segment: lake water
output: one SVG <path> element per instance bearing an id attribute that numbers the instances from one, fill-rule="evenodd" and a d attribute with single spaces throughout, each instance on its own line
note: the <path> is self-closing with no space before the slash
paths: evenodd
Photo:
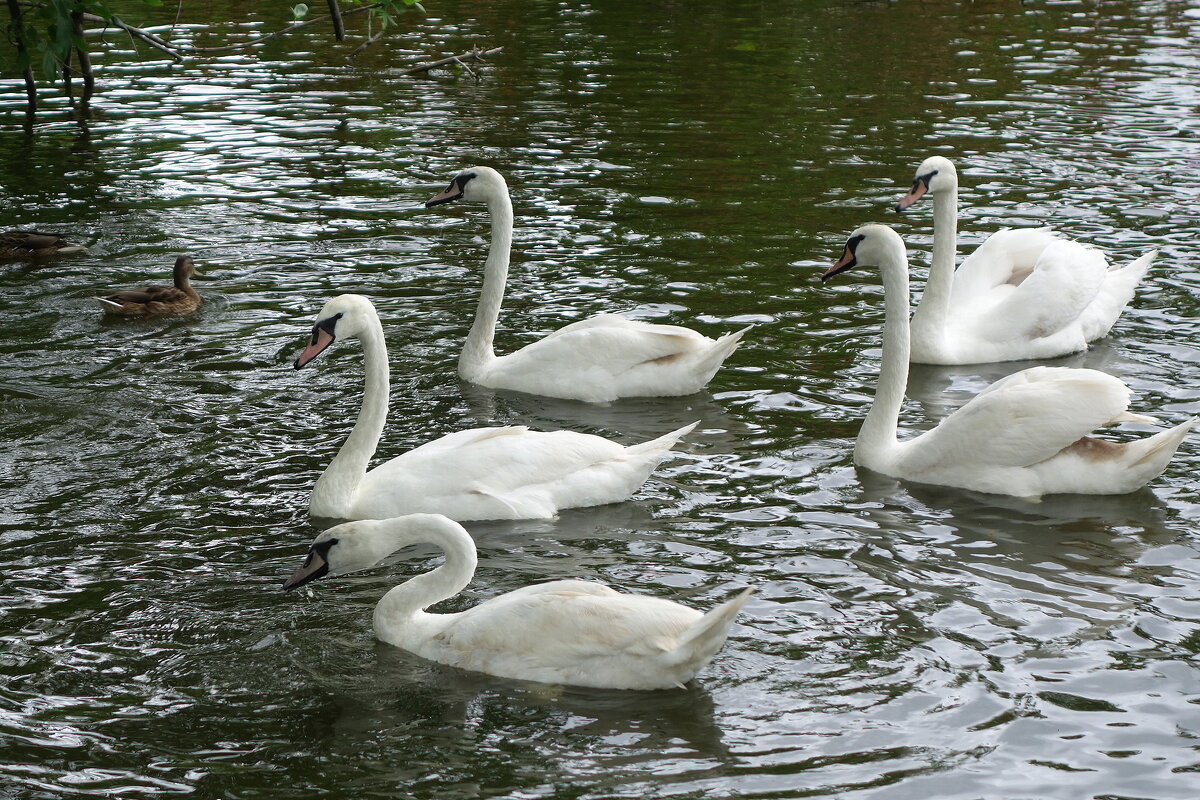
<path id="1" fill-rule="evenodd" d="M 643 3 L 435 0 L 354 62 L 317 27 L 274 40 L 256 51 L 173 64 L 111 32 L 92 114 L 75 120 L 51 92 L 35 125 L 25 128 L 19 83 L 0 82 L 0 224 L 68 232 L 91 251 L 47 262 L 1 264 L 0 451 L 0 798 L 179 797 L 210 798 L 929 798 L 1194 800 L 1200 792 L 1200 435 L 1192 433 L 1163 477 L 1130 496 L 1019 501 L 909 484 L 854 470 L 850 450 L 878 374 L 882 293 L 871 270 L 822 287 L 817 280 L 858 224 L 889 221 L 907 238 L 919 278 L 929 261 L 931 208 L 891 212 L 922 158 L 940 152 L 959 164 L 965 247 L 1000 228 L 1049 224 L 1126 262 L 1155 247 L 1161 257 L 1109 339 L 1060 363 L 1109 370 L 1137 391 L 1136 409 L 1173 424 L 1200 412 L 1200 0 Z M 721 653 L 687 690 L 629 693 L 538 686 L 439 667 L 374 640 L 369 612 L 389 585 L 438 563 L 431 547 L 359 575 L 319 582 L 309 595 L 279 591 L 320 526 L 307 518 L 307 492 L 348 431 L 361 397 L 361 348 L 345 343 L 301 373 L 290 368 L 323 301 L 340 292 L 366 293 L 379 306 L 392 362 L 392 414 L 378 454 L 383 458 L 462 427 L 510 423 L 593 432 L 632 443 L 699 419 L 698 428 L 629 503 L 563 513 L 556 521 L 470 524 L 482 555 L 474 585 L 440 609 L 457 610 L 531 582 L 576 576 L 708 608 L 749 583 L 759 587 Z M 497 348 L 505 353 L 571 321 L 612 310 L 716 333 L 756 324 L 704 395 L 593 406 L 490 391 L 459 383 L 453 369 L 478 293 L 489 219 L 478 206 L 421 207 L 460 168 L 480 163 L 508 176 L 517 214 L 514 262 Z M 190 319 L 106 320 L 91 296 L 164 278 L 179 253 L 195 256 L 206 306 Z M 1029 364 L 914 369 L 903 426 L 928 428 L 991 381 Z M 209 46 L 281 27 L 287 3 L 185 3 L 176 38 Z M 505 48 L 476 74 L 403 77 L 402 68 L 478 46 Z M 171 22 L 175 9 L 152 13 L 131 4 L 130 22 Z"/>

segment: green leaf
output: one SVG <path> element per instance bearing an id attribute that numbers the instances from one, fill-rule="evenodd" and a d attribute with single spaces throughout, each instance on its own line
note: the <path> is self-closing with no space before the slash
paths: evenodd
<path id="1" fill-rule="evenodd" d="M 291 8 L 293 19 L 298 20 L 303 19 L 307 14 L 309 10 L 308 4 L 300 3 Z"/>

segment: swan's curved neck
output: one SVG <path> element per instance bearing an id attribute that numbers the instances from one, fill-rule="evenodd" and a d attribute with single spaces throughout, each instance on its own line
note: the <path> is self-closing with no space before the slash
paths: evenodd
<path id="1" fill-rule="evenodd" d="M 950 312 L 956 259 L 958 210 L 957 185 L 944 190 L 933 193 L 934 238 L 932 259 L 927 282 L 913 318 L 913 327 L 917 336 L 931 335 L 940 337 Z M 922 332 L 927 327 L 935 329 L 928 334 Z"/>
<path id="2" fill-rule="evenodd" d="M 359 336 L 363 346 L 365 375 L 363 402 L 355 425 L 342 447 L 315 484 L 310 505 L 316 516 L 348 517 L 358 485 L 366 474 L 368 464 L 375 451 L 385 425 L 388 411 L 389 377 L 388 360 L 381 323 L 373 314 L 370 322 Z"/>
<path id="3" fill-rule="evenodd" d="M 388 591 L 374 609 L 373 623 L 377 636 L 384 641 L 394 641 L 400 628 L 424 615 L 424 609 L 433 604 L 457 595 L 468 585 L 474 574 L 477 564 L 477 554 L 473 540 L 461 526 L 444 518 L 433 515 L 423 515 L 428 519 L 407 535 L 405 543 L 430 543 L 440 548 L 445 556 L 445 562 L 430 572 L 418 575 Z"/>
<path id="4" fill-rule="evenodd" d="M 885 298 L 885 318 L 880 372 L 874 400 L 861 428 L 855 445 L 855 461 L 870 467 L 873 460 L 895 447 L 899 413 L 903 402 L 908 376 L 910 352 L 909 294 L 908 265 L 902 246 L 898 246 L 881 266 Z"/>
<path id="5" fill-rule="evenodd" d="M 487 203 L 491 219 L 491 240 L 489 252 L 484 268 L 484 279 L 479 303 L 474 321 L 459 359 L 459 373 L 464 379 L 472 380 L 495 359 L 493 342 L 498 318 L 504 294 L 509 265 L 514 220 L 511 202 L 507 192 L 500 192 Z"/>

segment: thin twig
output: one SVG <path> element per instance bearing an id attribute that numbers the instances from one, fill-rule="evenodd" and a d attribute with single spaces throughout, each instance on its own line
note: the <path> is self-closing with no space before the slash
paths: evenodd
<path id="1" fill-rule="evenodd" d="M 466 67 L 464 60 L 485 60 L 487 56 L 490 56 L 501 51 L 503 46 L 481 51 L 478 46 L 463 54 L 452 56 L 424 64 L 406 70 L 401 74 L 408 75 L 420 73 L 436 68 L 450 65 L 456 63 Z"/>

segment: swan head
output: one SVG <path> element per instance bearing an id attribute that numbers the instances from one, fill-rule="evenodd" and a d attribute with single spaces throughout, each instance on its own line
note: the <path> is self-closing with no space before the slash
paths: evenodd
<path id="1" fill-rule="evenodd" d="M 508 189 L 505 180 L 496 170 L 488 167 L 470 167 L 459 172 L 452 180 L 446 190 L 436 195 L 425 203 L 427 208 L 460 199 L 470 202 L 490 203 L 496 198 L 508 196 Z"/>
<path id="2" fill-rule="evenodd" d="M 335 297 L 327 302 L 317 316 L 309 343 L 294 361 L 294 368 L 299 369 L 306 365 L 338 339 L 355 338 L 371 325 L 377 323 L 377 316 L 373 305 L 368 299 L 360 295 L 346 294 Z"/>
<path id="3" fill-rule="evenodd" d="M 822 283 L 841 273 L 859 266 L 882 266 L 896 262 L 897 253 L 902 258 L 904 254 L 904 243 L 900 236 L 888 226 L 875 224 L 861 227 L 852 232 L 846 244 L 841 258 L 821 276 Z"/>
<path id="4" fill-rule="evenodd" d="M 328 575 L 337 576 L 374 567 L 394 552 L 406 546 L 423 542 L 441 541 L 445 535 L 470 537 L 461 526 L 440 514 L 412 514 L 404 516 L 379 520 L 360 520 L 340 524 L 321 533 L 313 541 L 302 565 L 282 586 L 286 592 Z"/>
<path id="5" fill-rule="evenodd" d="M 941 156 L 933 156 L 928 158 L 918 167 L 910 190 L 896 205 L 896 212 L 902 212 L 911 206 L 927 193 L 936 193 L 957 189 L 958 183 L 956 168 L 950 160 Z"/>

